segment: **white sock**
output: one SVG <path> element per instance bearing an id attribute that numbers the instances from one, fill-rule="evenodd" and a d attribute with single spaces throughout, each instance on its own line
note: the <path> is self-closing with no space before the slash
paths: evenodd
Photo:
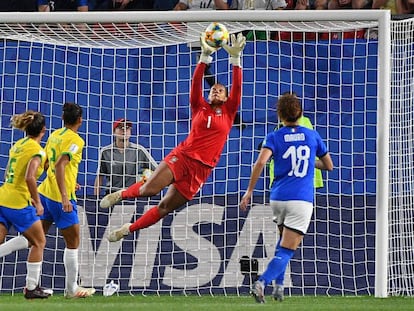
<path id="1" fill-rule="evenodd" d="M 15 237 L 0 245 L 0 258 L 8 255 L 12 253 L 13 252 L 23 249 L 28 248 L 29 244 L 27 239 L 22 235 L 20 235 Z"/>
<path id="2" fill-rule="evenodd" d="M 66 282 L 66 288 L 69 293 L 73 293 L 77 290 L 78 284 L 77 286 L 78 268 L 78 249 L 71 249 L 65 248 L 64 253 L 63 259 L 65 268 L 66 279 L 65 284 Z"/>
<path id="3" fill-rule="evenodd" d="M 26 284 L 26 288 L 29 290 L 34 290 L 38 284 L 38 281 L 40 277 L 42 262 L 27 262 L 27 267 Z"/>

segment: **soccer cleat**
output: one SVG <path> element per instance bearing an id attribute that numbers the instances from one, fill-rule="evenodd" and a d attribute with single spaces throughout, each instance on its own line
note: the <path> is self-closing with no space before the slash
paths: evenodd
<path id="1" fill-rule="evenodd" d="M 272 294 L 274 300 L 281 302 L 284 300 L 284 289 L 283 285 L 279 285 L 277 283 L 274 287 Z"/>
<path id="2" fill-rule="evenodd" d="M 100 207 L 103 208 L 108 208 L 121 201 L 122 199 L 121 193 L 125 190 L 123 189 L 122 189 L 115 192 L 109 194 L 103 197 L 100 203 Z"/>
<path id="3" fill-rule="evenodd" d="M 53 289 L 47 288 L 39 287 L 42 291 L 50 296 L 54 295 L 53 294 Z"/>
<path id="4" fill-rule="evenodd" d="M 83 288 L 85 287 L 78 286 L 78 287 L 74 293 L 70 293 L 66 290 L 65 289 L 64 297 L 67 298 L 84 298 L 91 297 L 95 292 L 96 291 L 95 288 Z"/>
<path id="5" fill-rule="evenodd" d="M 255 281 L 250 291 L 250 293 L 255 299 L 257 303 L 265 303 L 264 294 L 264 286 L 262 282 L 260 281 Z"/>
<path id="6" fill-rule="evenodd" d="M 43 289 L 38 286 L 33 290 L 29 290 L 26 288 L 25 287 L 23 291 L 25 299 L 46 299 L 51 295 L 47 293 Z"/>
<path id="7" fill-rule="evenodd" d="M 129 235 L 130 231 L 129 230 L 131 223 L 126 223 L 121 227 L 109 233 L 108 238 L 109 241 L 111 242 L 115 242 L 120 240 Z"/>

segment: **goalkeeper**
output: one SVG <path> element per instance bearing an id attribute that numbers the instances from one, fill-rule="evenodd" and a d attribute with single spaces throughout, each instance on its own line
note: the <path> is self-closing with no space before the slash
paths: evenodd
<path id="1" fill-rule="evenodd" d="M 128 223 L 110 233 L 107 239 L 111 242 L 118 241 L 133 232 L 150 226 L 156 223 L 171 212 L 177 209 L 193 198 L 218 163 L 222 150 L 232 126 L 241 101 L 242 81 L 241 55 L 246 43 L 245 38 L 240 32 L 237 37 L 233 34 L 231 38 L 231 46 L 227 45 L 222 46 L 230 56 L 230 62 L 233 68 L 231 89 L 229 95 L 224 85 L 217 83 L 211 87 L 207 102 L 203 95 L 202 86 L 205 67 L 212 61 L 212 55 L 216 50 L 206 44 L 203 34 L 200 39 L 202 54 L 193 74 L 190 95 L 190 99 L 192 118 L 191 130 L 187 138 L 183 141 L 167 155 L 146 182 L 138 182 L 128 188 L 109 194 L 103 198 L 99 205 L 103 208 L 108 208 L 124 199 L 153 196 L 159 193 L 164 187 L 169 186 L 168 190 L 157 206 L 152 207 L 132 224 Z"/>

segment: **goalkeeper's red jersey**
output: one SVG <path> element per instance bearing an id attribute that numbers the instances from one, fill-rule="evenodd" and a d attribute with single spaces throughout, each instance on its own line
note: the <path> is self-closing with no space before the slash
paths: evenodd
<path id="1" fill-rule="evenodd" d="M 223 148 L 233 124 L 241 100 L 242 72 L 241 68 L 237 66 L 233 66 L 232 81 L 232 86 L 227 101 L 220 107 L 213 109 L 203 96 L 202 89 L 203 77 L 206 64 L 200 62 L 196 67 L 193 76 L 190 96 L 190 100 L 192 116 L 192 123 L 190 132 L 186 139 L 180 143 L 177 147 L 181 150 L 189 157 L 197 160 L 211 167 L 215 167 L 218 163 Z"/>

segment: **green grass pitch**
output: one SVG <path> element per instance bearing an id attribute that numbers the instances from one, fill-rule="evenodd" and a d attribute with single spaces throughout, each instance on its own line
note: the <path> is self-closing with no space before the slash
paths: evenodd
<path id="1" fill-rule="evenodd" d="M 185 311 L 190 310 L 199 311 L 235 311 L 246 310 L 321 311 L 338 311 L 342 310 L 375 311 L 388 310 L 397 311 L 414 310 L 414 298 L 408 297 L 394 297 L 383 299 L 365 296 L 361 297 L 323 296 L 286 297 L 284 301 L 280 303 L 267 298 L 266 304 L 257 304 L 252 297 L 248 296 L 185 296 L 170 296 L 166 295 L 158 296 L 132 296 L 126 295 L 107 297 L 98 295 L 85 299 L 64 299 L 62 294 L 57 294 L 46 300 L 25 300 L 21 294 L 12 296 L 8 294 L 0 294 L 0 311 L 7 311 L 70 311 L 104 311 L 109 310 L 113 311 L 124 310 L 177 311 Z"/>

